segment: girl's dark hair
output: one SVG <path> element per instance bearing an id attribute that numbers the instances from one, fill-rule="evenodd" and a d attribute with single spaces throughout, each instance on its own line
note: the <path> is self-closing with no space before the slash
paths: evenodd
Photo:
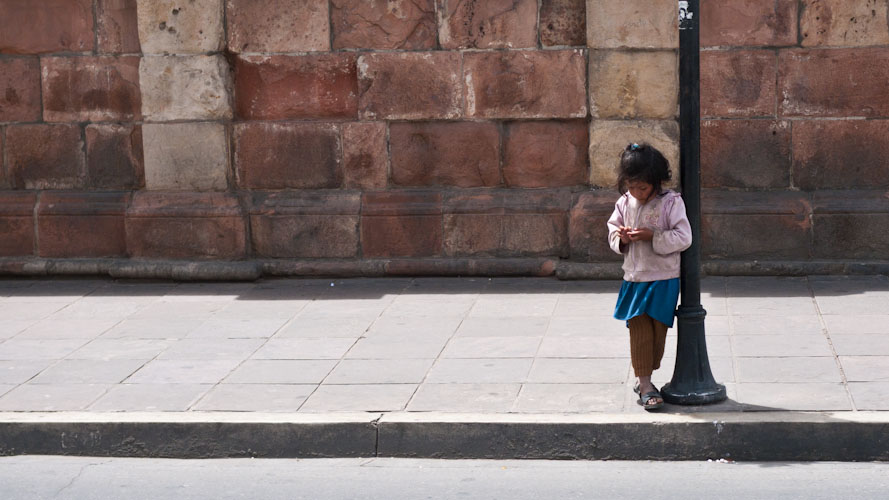
<path id="1" fill-rule="evenodd" d="M 640 144 L 633 143 L 628 145 L 621 154 L 620 159 L 617 187 L 622 194 L 628 190 L 628 183 L 632 181 L 641 181 L 654 186 L 654 193 L 660 193 L 662 184 L 671 179 L 671 172 L 668 161 L 661 152 L 652 146 L 644 143 Z"/>

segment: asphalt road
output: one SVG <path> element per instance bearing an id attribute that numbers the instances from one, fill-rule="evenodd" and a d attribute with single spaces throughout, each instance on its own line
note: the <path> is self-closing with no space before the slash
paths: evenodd
<path id="1" fill-rule="evenodd" d="M 614 499 L 807 499 L 881 499 L 889 497 L 889 463 L 832 463 L 629 462 L 428 460 L 376 458 L 360 459 L 275 460 L 268 459 L 186 460 L 21 456 L 0 458 L 0 496 L 3 500 L 38 499 L 289 499 L 387 499 L 477 499 L 550 500 L 599 498 Z"/>

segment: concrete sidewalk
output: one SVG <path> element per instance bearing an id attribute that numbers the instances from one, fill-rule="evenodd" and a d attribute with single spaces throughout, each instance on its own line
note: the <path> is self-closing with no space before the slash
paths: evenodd
<path id="1" fill-rule="evenodd" d="M 490 430 L 508 422 L 533 425 L 626 423 L 689 424 L 729 422 L 866 422 L 889 429 L 889 277 L 709 277 L 703 283 L 708 349 L 715 379 L 727 386 L 729 401 L 704 407 L 668 406 L 665 415 L 647 415 L 634 401 L 626 327 L 610 317 L 619 281 L 559 281 L 551 279 L 467 278 L 316 280 L 275 280 L 233 284 L 155 283 L 102 280 L 0 280 L 0 430 L 0 453 L 29 453 L 21 432 L 47 432 L 45 439 L 56 442 L 66 427 L 40 427 L 40 423 L 67 424 L 69 438 L 90 423 L 257 423 L 356 424 L 375 433 L 374 453 L 382 453 L 380 422 L 415 422 L 421 441 L 449 426 L 484 421 Z M 654 378 L 659 386 L 671 379 L 676 333 L 669 333 L 666 360 Z M 89 441 L 68 442 L 68 451 L 89 453 Z M 260 450 L 259 444 L 242 437 L 245 449 Z M 300 438 L 306 445 L 318 433 L 309 432 Z M 458 442 L 444 434 L 441 447 Z"/>

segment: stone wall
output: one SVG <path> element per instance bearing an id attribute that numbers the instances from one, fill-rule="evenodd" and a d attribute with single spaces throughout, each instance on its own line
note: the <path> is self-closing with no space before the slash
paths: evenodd
<path id="1" fill-rule="evenodd" d="M 605 222 L 616 198 L 614 169 L 619 152 L 629 141 L 653 142 L 678 167 L 677 1 L 669 0 L 80 0 L 2 0 L 0 14 L 0 270 L 23 272 L 36 262 L 69 259 L 132 261 L 177 259 L 262 262 L 271 273 L 336 273 L 547 274 L 566 264 L 585 267 L 592 276 L 619 260 L 605 244 Z M 770 261 L 786 266 L 825 261 L 880 261 L 889 254 L 889 17 L 886 0 L 702 0 L 702 161 L 704 193 L 703 246 L 711 270 L 752 268 L 735 262 Z"/>

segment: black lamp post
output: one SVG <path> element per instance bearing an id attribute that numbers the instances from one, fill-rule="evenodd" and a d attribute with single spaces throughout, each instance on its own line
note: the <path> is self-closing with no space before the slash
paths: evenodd
<path id="1" fill-rule="evenodd" d="M 660 390 L 666 402 L 683 405 L 698 405 L 718 402 L 726 399 L 726 391 L 724 386 L 716 382 L 712 374 L 706 349 L 705 330 L 705 311 L 700 302 L 700 271 L 701 267 L 700 248 L 701 199 L 700 173 L 700 111 L 699 0 L 679 1 L 680 24 L 679 29 L 680 136 L 680 170 L 682 193 L 693 234 L 692 246 L 681 254 L 681 303 L 677 310 L 678 336 L 676 360 L 672 380 Z"/>

